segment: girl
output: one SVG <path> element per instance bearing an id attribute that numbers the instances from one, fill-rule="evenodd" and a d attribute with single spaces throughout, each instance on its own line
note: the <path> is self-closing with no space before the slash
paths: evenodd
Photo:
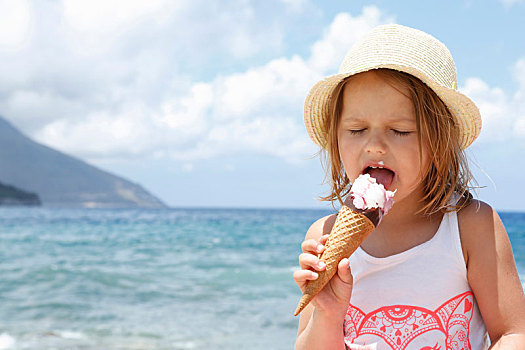
<path id="1" fill-rule="evenodd" d="M 450 52 L 441 42 L 426 33 L 399 25 L 377 26 L 347 53 L 338 73 L 316 84 L 305 101 L 305 123 L 311 139 L 326 151 L 329 162 L 331 194 L 321 199 L 342 202 L 352 200 L 347 196 L 351 184 L 360 174 L 369 173 L 388 190 L 395 191 L 394 206 L 352 256 L 340 262 L 337 273 L 300 315 L 296 349 L 415 349 L 419 350 L 486 349 L 492 343 L 492 349 L 525 349 L 525 299 L 505 229 L 498 215 L 489 205 L 473 199 L 469 191 L 469 183 L 472 178 L 463 152 L 479 134 L 481 121 L 478 109 L 470 99 L 457 91 L 456 70 Z M 301 270 L 294 272 L 294 279 L 302 291 L 307 281 L 316 279 L 325 266 L 319 263 L 319 256 L 335 221 L 335 214 L 317 220 L 307 232 L 299 259 Z"/>

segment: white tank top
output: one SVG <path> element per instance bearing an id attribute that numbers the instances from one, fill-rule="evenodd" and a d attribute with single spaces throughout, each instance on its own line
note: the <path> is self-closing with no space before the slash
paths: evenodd
<path id="1" fill-rule="evenodd" d="M 344 323 L 345 343 L 349 349 L 439 350 L 466 349 L 479 350 L 488 348 L 490 342 L 474 296 L 467 280 L 467 271 L 462 251 L 456 211 L 445 214 L 438 230 L 430 240 L 401 253 L 384 258 L 373 257 L 359 247 L 350 258 L 350 267 L 355 280 L 350 303 Z"/>

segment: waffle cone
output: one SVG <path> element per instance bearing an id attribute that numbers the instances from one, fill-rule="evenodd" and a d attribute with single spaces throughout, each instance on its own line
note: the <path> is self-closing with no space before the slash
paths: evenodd
<path id="1" fill-rule="evenodd" d="M 375 225 L 366 216 L 355 211 L 344 205 L 339 212 L 335 222 L 325 246 L 325 250 L 319 258 L 326 264 L 326 269 L 322 271 L 318 271 L 318 279 L 307 281 L 303 295 L 293 316 L 297 316 L 315 296 L 319 293 L 335 274 L 337 270 L 339 262 L 344 258 L 348 258 L 359 246 L 371 232 L 375 229 Z"/>

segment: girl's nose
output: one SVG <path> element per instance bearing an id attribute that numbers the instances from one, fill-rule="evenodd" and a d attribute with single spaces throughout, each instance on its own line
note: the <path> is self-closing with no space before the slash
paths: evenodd
<path id="1" fill-rule="evenodd" d="M 384 141 L 380 135 L 376 134 L 371 134 L 368 140 L 367 141 L 366 148 L 365 148 L 367 153 L 380 154 L 385 154 L 386 150 L 386 145 Z"/>

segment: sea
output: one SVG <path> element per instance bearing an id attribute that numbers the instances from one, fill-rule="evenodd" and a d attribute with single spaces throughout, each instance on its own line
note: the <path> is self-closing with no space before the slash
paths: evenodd
<path id="1" fill-rule="evenodd" d="M 0 349 L 274 349 L 293 349 L 299 318 L 292 316 L 301 293 L 291 277 L 298 266 L 297 260 L 306 230 L 316 219 L 333 212 L 329 210 L 253 209 L 168 209 L 145 210 L 14 208 L 0 208 Z M 500 213 L 509 234 L 522 283 L 525 276 L 525 213 Z"/>

